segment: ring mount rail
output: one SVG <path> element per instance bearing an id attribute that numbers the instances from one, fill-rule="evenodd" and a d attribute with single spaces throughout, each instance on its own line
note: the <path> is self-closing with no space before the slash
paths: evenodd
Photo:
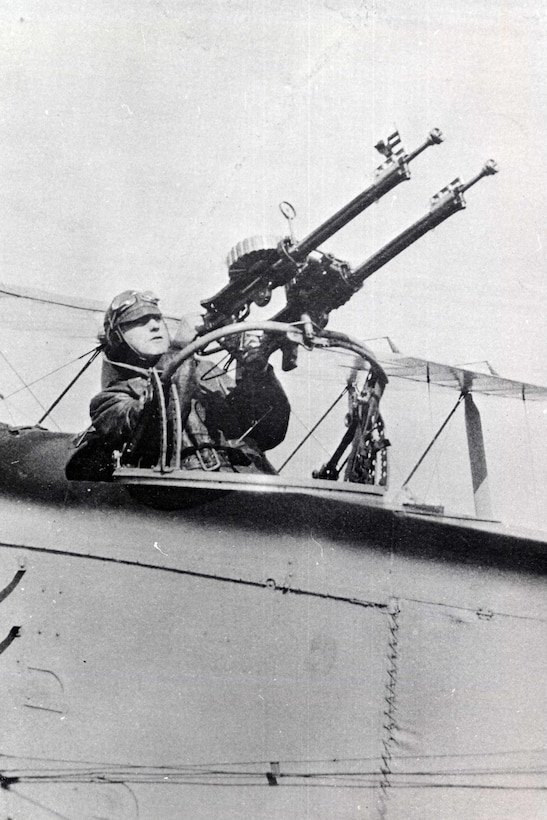
<path id="1" fill-rule="evenodd" d="M 302 489 L 308 482 L 288 482 L 276 475 L 236 473 L 227 461 L 225 471 L 218 461 L 211 462 L 208 452 L 197 458 L 196 470 L 183 467 L 181 424 L 176 425 L 170 439 L 168 427 L 168 409 L 161 383 L 168 384 L 178 368 L 198 352 L 230 336 L 242 334 L 251 330 L 286 336 L 291 342 L 307 349 L 340 350 L 349 351 L 359 358 L 367 371 L 365 399 L 359 405 L 361 425 L 353 424 L 352 435 L 345 442 L 344 450 L 351 446 L 354 453 L 360 448 L 360 454 L 378 424 L 380 400 L 388 380 L 383 369 L 372 352 L 363 344 L 343 333 L 327 330 L 312 333 L 297 325 L 286 325 L 274 322 L 245 322 L 214 330 L 190 343 L 171 360 L 160 381 L 157 371 L 153 371 L 152 380 L 157 406 L 156 416 L 159 427 L 160 452 L 156 463 L 150 467 L 141 467 L 137 458 L 131 459 L 132 445 L 124 452 L 117 452 L 113 479 L 126 484 L 172 487 L 183 485 L 201 489 L 220 485 L 223 489 L 250 486 L 277 488 L 299 485 Z M 385 465 L 379 454 L 376 437 L 367 458 L 368 472 L 355 470 L 356 457 L 350 458 L 353 465 L 352 472 L 347 471 L 343 481 L 337 483 L 339 472 L 327 474 L 323 468 L 314 472 L 312 484 L 317 487 L 327 479 L 329 486 L 336 483 L 339 490 L 352 484 L 381 495 L 385 490 Z M 171 397 L 174 403 L 175 417 L 180 409 L 177 393 L 171 386 Z M 380 466 L 377 475 L 373 468 L 376 457 Z M 214 451 L 214 446 L 205 449 Z"/>

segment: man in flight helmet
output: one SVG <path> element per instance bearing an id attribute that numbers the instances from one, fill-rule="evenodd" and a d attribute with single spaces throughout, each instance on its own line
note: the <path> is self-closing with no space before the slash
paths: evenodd
<path id="1" fill-rule="evenodd" d="M 72 458 L 66 471 L 69 478 L 89 478 L 88 469 L 80 470 L 89 455 L 98 463 L 90 468 L 97 478 L 109 480 L 112 473 L 112 452 L 124 451 L 142 466 L 151 466 L 158 462 L 159 440 L 158 408 L 153 389 L 151 369 L 161 378 L 164 369 L 176 353 L 195 337 L 195 329 L 183 318 L 172 340 L 160 309 L 158 297 L 148 291 L 126 290 L 113 299 L 104 316 L 102 388 L 90 403 L 91 428 L 83 435 L 81 457 Z M 261 356 L 257 339 L 250 334 L 250 347 L 239 352 L 235 381 L 219 368 L 199 358 L 187 359 L 172 376 L 178 398 L 176 410 L 170 395 L 170 385 L 162 384 L 170 423 L 175 412 L 180 414 L 182 426 L 181 468 L 249 472 L 275 472 L 263 453 L 276 446 L 285 438 L 290 412 L 288 400 L 267 359 Z"/>
<path id="2" fill-rule="evenodd" d="M 145 361 L 154 365 L 169 348 L 170 339 L 168 330 L 159 307 L 159 298 L 149 291 L 142 292 L 127 290 L 115 297 L 108 308 L 104 318 L 104 335 L 105 349 L 114 356 L 119 349 L 128 364 L 131 359 L 141 364 Z"/>

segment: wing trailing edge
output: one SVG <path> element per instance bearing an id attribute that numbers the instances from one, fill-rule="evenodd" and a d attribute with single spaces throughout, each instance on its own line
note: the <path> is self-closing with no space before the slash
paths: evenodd
<path id="1" fill-rule="evenodd" d="M 528 400 L 547 400 L 547 386 L 532 384 L 506 378 L 490 373 L 485 373 L 461 367 L 443 364 L 420 358 L 396 354 L 391 354 L 377 357 L 389 378 L 399 378 L 411 381 L 455 389 L 462 391 L 505 398 L 518 398 Z"/>

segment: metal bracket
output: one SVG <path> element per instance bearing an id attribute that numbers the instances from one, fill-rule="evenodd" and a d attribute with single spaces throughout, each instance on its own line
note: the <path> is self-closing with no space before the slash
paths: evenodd
<path id="1" fill-rule="evenodd" d="M 279 762 L 271 762 L 270 764 L 271 768 L 269 772 L 266 772 L 267 781 L 270 786 L 278 786 L 278 778 L 280 775 L 280 766 Z"/>

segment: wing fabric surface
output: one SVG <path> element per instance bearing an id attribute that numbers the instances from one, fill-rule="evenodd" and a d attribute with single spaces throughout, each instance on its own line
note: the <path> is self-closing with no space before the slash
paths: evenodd
<path id="1" fill-rule="evenodd" d="M 520 398 L 542 400 L 547 399 L 547 387 L 518 381 L 505 378 L 492 374 L 483 373 L 455 366 L 442 364 L 419 358 L 400 355 L 395 355 L 388 357 L 383 357 L 379 359 L 389 377 L 395 377 L 428 384 L 461 390 L 465 389 L 471 392 L 504 398 Z"/>

